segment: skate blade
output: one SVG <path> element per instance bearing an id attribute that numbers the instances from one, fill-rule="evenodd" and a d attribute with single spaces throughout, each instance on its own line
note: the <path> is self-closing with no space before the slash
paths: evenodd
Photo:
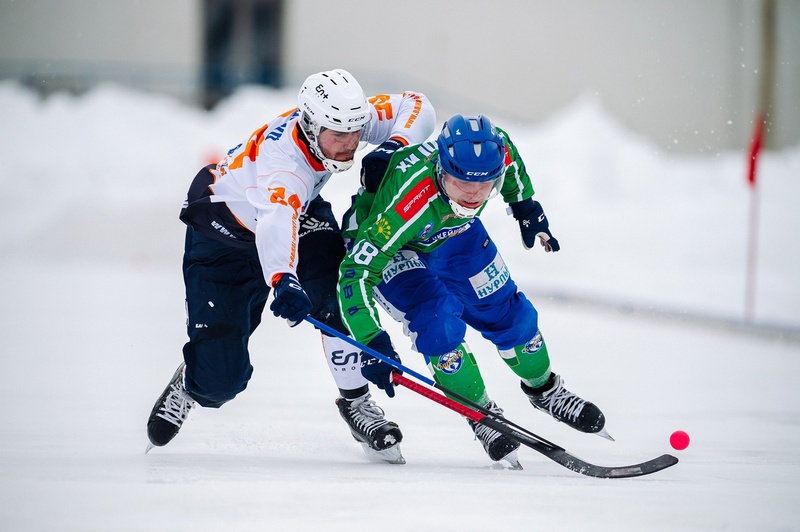
<path id="1" fill-rule="evenodd" d="M 603 428 L 603 429 L 595 433 L 595 434 L 608 440 L 612 442 L 616 440 L 609 434 L 605 428 Z"/>
<path id="2" fill-rule="evenodd" d="M 492 467 L 493 469 L 504 470 L 523 470 L 523 467 L 519 461 L 516 449 L 493 464 Z"/>
<path id="3" fill-rule="evenodd" d="M 146 446 L 145 454 L 147 454 L 156 446 L 151 443 L 148 443 L 147 448 Z"/>
<path id="4" fill-rule="evenodd" d="M 398 444 L 383 450 L 377 450 L 373 449 L 363 442 L 359 442 L 368 458 L 372 461 L 400 465 L 402 465 L 406 463 Z"/>

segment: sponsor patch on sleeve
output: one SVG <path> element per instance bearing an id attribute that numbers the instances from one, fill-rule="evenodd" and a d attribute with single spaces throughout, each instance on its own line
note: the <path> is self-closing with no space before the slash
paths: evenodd
<path id="1" fill-rule="evenodd" d="M 426 206 L 430 198 L 436 195 L 436 188 L 432 178 L 428 177 L 420 182 L 410 191 L 396 204 L 395 209 L 402 219 L 407 222 L 412 218 Z"/>

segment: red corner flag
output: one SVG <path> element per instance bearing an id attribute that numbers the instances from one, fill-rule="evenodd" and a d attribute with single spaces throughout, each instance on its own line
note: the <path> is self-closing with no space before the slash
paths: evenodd
<path id="1" fill-rule="evenodd" d="M 762 144 L 765 121 L 763 115 L 759 114 L 756 119 L 754 126 L 753 138 L 751 139 L 749 166 L 748 181 L 749 186 L 754 187 L 756 183 L 756 170 L 757 160 Z"/>
<path id="2" fill-rule="evenodd" d="M 758 232 L 757 225 L 759 216 L 758 201 L 758 190 L 756 186 L 756 171 L 758 155 L 762 146 L 765 122 L 763 113 L 757 113 L 750 149 L 748 180 L 748 185 L 751 190 L 747 253 L 745 296 L 745 320 L 749 322 L 753 321 L 755 313 L 755 308 L 756 292 L 755 294 L 757 251 L 758 246 L 757 239 Z"/>

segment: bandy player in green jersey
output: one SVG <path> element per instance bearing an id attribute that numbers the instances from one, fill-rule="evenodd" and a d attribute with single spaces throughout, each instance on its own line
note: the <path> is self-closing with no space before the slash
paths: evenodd
<path id="1" fill-rule="evenodd" d="M 377 193 L 357 195 L 343 228 L 350 249 L 341 266 L 338 293 L 342 318 L 354 338 L 387 357 L 400 360 L 378 316 L 378 303 L 395 319 L 403 323 L 414 349 L 423 354 L 436 382 L 497 414 L 503 411 L 490 399 L 474 355 L 465 341 L 466 326 L 474 328 L 495 345 L 506 364 L 521 380 L 521 387 L 534 407 L 582 432 L 606 434 L 603 415 L 598 407 L 567 390 L 560 376 L 551 371 L 548 349 L 539 329 L 537 311 L 525 295 L 518 290 L 502 258 L 479 218 L 487 201 L 499 192 L 518 222 L 525 248 L 532 249 L 538 237 L 546 252 L 561 249 L 549 229 L 549 223 L 540 204 L 532 199 L 534 192 L 523 162 L 506 132 L 494 126 L 487 117 L 452 116 L 445 124 L 436 142 L 407 147 L 394 153 Z M 468 421 L 491 460 L 516 463 L 517 442 L 488 427 Z M 392 397 L 391 366 L 363 352 L 361 374 Z"/>

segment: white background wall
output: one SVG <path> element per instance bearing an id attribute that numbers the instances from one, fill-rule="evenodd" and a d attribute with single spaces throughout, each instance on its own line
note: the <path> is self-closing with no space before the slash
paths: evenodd
<path id="1" fill-rule="evenodd" d="M 160 90 L 183 96 L 195 94 L 201 59 L 201 6 L 199 0 L 0 0 L 0 58 L 1 74 L 7 77 L 35 78 L 39 85 L 54 84 L 56 88 L 82 85 L 85 77 L 90 82 L 113 81 Z"/>
<path id="2" fill-rule="evenodd" d="M 712 154 L 722 149 L 741 149 L 748 144 L 758 100 L 761 45 L 760 0 L 492 0 L 408 0 L 390 5 L 367 0 L 286 0 L 283 38 L 286 81 L 296 85 L 310 72 L 337 67 L 351 69 L 369 92 L 412 88 L 428 94 L 444 117 L 453 112 L 484 112 L 501 122 L 541 120 L 587 92 L 596 94 L 621 122 L 671 151 Z M 63 84 L 71 75 L 134 84 L 184 95 L 196 93 L 201 57 L 202 2 L 198 0 L 0 0 L 0 77 L 37 76 L 42 83 Z M 768 145 L 777 148 L 800 143 L 800 1 L 777 0 L 776 90 Z"/>
<path id="3" fill-rule="evenodd" d="M 450 107 L 459 113 L 464 108 L 501 112 L 512 120 L 539 120 L 586 92 L 597 92 L 608 109 L 624 123 L 671 150 L 703 152 L 744 146 L 750 136 L 757 98 L 760 45 L 760 1 L 709 0 L 571 0 L 555 2 L 544 0 L 465 0 L 453 1 L 409 0 L 381 7 L 367 0 L 350 0 L 343 11 L 342 3 L 323 0 L 292 0 L 288 4 L 286 64 L 299 73 L 341 64 L 378 91 L 385 85 L 402 88 L 412 87 L 436 98 L 437 108 Z M 783 145 L 800 141 L 800 2 L 779 0 L 779 74 L 773 140 Z M 325 35 L 334 31 L 348 36 L 335 45 Z"/>

